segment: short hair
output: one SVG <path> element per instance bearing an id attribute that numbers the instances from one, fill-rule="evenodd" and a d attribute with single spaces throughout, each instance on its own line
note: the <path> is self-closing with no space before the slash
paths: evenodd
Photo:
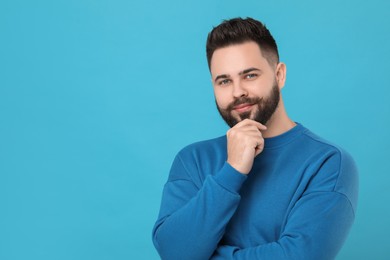
<path id="1" fill-rule="evenodd" d="M 252 41 L 256 42 L 261 50 L 263 57 L 267 60 L 269 64 L 277 64 L 279 61 L 279 57 L 277 45 L 272 35 L 263 23 L 250 17 L 245 19 L 241 18 L 234 18 L 229 20 L 225 20 L 219 25 L 213 28 L 211 32 L 208 35 L 206 45 L 206 50 L 208 65 L 210 70 L 211 61 L 213 54 L 217 49 L 233 45 Z"/>

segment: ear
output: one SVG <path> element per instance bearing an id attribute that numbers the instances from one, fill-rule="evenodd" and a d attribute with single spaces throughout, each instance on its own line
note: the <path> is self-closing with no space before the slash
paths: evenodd
<path id="1" fill-rule="evenodd" d="M 286 65 L 284 63 L 280 62 L 276 67 L 275 73 L 276 79 L 276 81 L 278 85 L 279 89 L 282 89 L 284 86 L 286 79 Z"/>

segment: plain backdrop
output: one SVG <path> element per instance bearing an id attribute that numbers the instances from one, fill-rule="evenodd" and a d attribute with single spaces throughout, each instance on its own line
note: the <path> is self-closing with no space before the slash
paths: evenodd
<path id="1" fill-rule="evenodd" d="M 159 259 L 151 241 L 151 231 L 159 210 L 162 189 L 168 175 L 173 158 L 180 149 L 193 142 L 224 135 L 227 129 L 216 110 L 205 54 L 205 42 L 208 32 L 224 19 L 249 16 L 263 21 L 271 31 L 279 46 L 281 60 L 287 64 L 287 81 L 283 94 L 289 115 L 319 135 L 343 147 L 354 156 L 360 171 L 360 194 L 356 220 L 346 243 L 337 259 L 390 259 L 389 235 L 390 229 L 389 160 L 390 94 L 389 76 L 390 44 L 390 2 L 385 0 L 357 1 L 352 0 L 338 1 L 283 0 L 277 1 L 175 0 L 163 1 L 69 0 L 48 1 L 0 0 L 0 260 L 45 259 L 99 260 L 108 259 Z"/>

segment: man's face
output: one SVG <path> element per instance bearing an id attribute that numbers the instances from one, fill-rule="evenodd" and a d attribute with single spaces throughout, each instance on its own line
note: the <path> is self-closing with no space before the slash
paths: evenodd
<path id="1" fill-rule="evenodd" d="M 259 47 L 255 42 L 246 42 L 246 43 L 234 45 L 218 49 L 214 53 L 211 62 L 211 71 L 215 97 L 218 110 L 227 124 L 232 127 L 237 123 L 247 118 L 266 124 L 272 116 L 277 108 L 280 98 L 280 90 L 276 80 L 276 65 L 271 66 L 263 56 Z"/>

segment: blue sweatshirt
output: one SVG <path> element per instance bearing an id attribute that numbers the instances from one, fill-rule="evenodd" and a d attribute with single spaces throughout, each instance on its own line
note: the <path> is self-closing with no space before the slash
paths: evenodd
<path id="1" fill-rule="evenodd" d="M 346 152 L 315 135 L 299 123 L 294 128 L 279 136 L 265 139 L 265 148 L 255 159 L 251 172 L 247 175 L 241 174 L 227 163 L 227 145 L 226 136 L 193 144 L 181 150 L 174 160 L 168 180 L 164 187 L 160 212 L 153 230 L 153 242 L 162 259 L 184 260 L 189 259 L 316 259 L 334 259 L 344 242 L 354 220 L 357 203 L 358 189 L 358 176 L 354 161 Z"/>

